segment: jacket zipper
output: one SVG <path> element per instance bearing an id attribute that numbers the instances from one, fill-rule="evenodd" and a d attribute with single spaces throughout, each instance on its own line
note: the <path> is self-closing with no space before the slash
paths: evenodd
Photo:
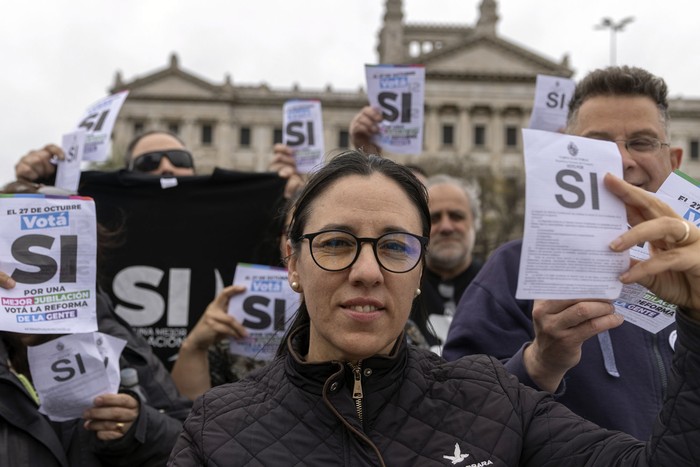
<path id="1" fill-rule="evenodd" d="M 663 359 L 659 345 L 659 341 L 658 334 L 654 334 L 652 337 L 652 347 L 655 358 L 657 365 L 657 369 L 659 372 L 660 379 L 661 381 L 662 397 L 665 397 L 666 392 L 668 384 L 668 378 L 666 370 L 666 366 Z"/>
<path id="2" fill-rule="evenodd" d="M 353 371 L 354 379 L 354 384 L 352 397 L 355 403 L 356 412 L 361 423 L 363 423 L 363 391 L 361 379 L 361 361 L 359 361 L 355 364 L 348 362 L 348 364 Z"/>

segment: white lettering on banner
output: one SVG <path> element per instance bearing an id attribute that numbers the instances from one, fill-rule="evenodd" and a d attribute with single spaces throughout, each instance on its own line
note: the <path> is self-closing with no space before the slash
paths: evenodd
<path id="1" fill-rule="evenodd" d="M 189 323 L 191 280 L 191 269 L 185 268 L 175 268 L 168 270 L 167 301 L 158 291 L 143 287 L 144 285 L 154 288 L 160 287 L 166 272 L 158 268 L 144 265 L 125 267 L 114 276 L 112 287 L 114 296 L 129 306 L 118 303 L 115 307 L 115 313 L 134 327 L 141 327 L 152 326 L 161 320 L 167 311 L 166 322 L 167 326 L 176 327 L 187 327 Z M 215 297 L 223 288 L 223 280 L 219 271 L 214 269 L 215 291 Z"/>
<path id="2" fill-rule="evenodd" d="M 139 283 L 155 287 L 159 285 L 164 274 L 162 270 L 149 266 L 130 266 L 118 272 L 113 279 L 113 290 L 115 297 L 125 302 L 140 307 L 140 309 L 135 309 L 118 304 L 115 308 L 115 313 L 133 326 L 146 326 L 153 325 L 161 319 L 165 310 L 165 302 L 163 298 L 158 292 L 140 287 Z"/>
<path id="3" fill-rule="evenodd" d="M 191 273 L 190 269 L 171 269 L 169 273 L 168 310 L 166 322 L 168 326 L 176 327 L 179 326 L 187 326 L 189 319 L 190 288 L 191 280 Z"/>

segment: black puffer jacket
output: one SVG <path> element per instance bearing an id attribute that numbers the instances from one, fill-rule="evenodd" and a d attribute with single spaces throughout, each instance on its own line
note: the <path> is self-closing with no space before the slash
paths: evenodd
<path id="1" fill-rule="evenodd" d="M 406 347 L 402 339 L 390 357 L 374 357 L 361 362 L 362 422 L 353 398 L 355 372 L 346 364 L 335 362 L 312 364 L 301 361 L 307 345 L 307 330 L 292 336 L 293 352 L 241 382 L 214 388 L 197 401 L 171 456 L 170 465 L 341 466 L 387 465 L 392 466 L 546 466 L 697 466 L 700 460 L 700 325 L 679 315 L 679 340 L 668 397 L 651 441 L 645 444 L 626 434 L 608 431 L 580 418 L 545 394 L 519 384 L 496 359 L 483 356 L 466 357 L 449 364 L 428 352 Z"/>

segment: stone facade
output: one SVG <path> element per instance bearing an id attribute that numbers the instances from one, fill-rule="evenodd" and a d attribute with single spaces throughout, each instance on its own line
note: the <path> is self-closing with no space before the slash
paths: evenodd
<path id="1" fill-rule="evenodd" d="M 519 183 L 524 176 L 520 128 L 527 127 L 532 106 L 536 74 L 544 74 L 570 77 L 573 73 L 566 56 L 556 63 L 497 34 L 498 14 L 496 0 L 481 0 L 479 18 L 475 26 L 461 25 L 404 24 L 402 0 L 386 0 L 383 25 L 378 35 L 378 63 L 418 63 L 426 66 L 425 123 L 424 153 L 419 156 L 387 155 L 397 160 L 425 166 L 432 173 L 436 167 L 459 167 L 479 177 L 490 175 Z M 118 118 L 114 133 L 114 154 L 122 154 L 129 140 L 139 132 L 155 129 L 170 129 L 179 135 L 192 150 L 200 173 L 206 173 L 216 166 L 233 169 L 263 171 L 271 159 L 273 143 L 281 140 L 282 106 L 287 99 L 313 98 L 322 101 L 324 120 L 324 140 L 327 151 L 347 146 L 349 120 L 368 102 L 363 91 L 341 92 L 328 88 L 323 90 L 273 89 L 264 84 L 253 86 L 234 85 L 228 76 L 220 83 L 211 82 L 182 69 L 174 53 L 167 67 L 125 83 L 118 72 L 111 91 L 130 89 L 130 94 Z M 672 99 L 672 144 L 681 146 L 685 152 L 683 171 L 700 178 L 700 99 Z"/>

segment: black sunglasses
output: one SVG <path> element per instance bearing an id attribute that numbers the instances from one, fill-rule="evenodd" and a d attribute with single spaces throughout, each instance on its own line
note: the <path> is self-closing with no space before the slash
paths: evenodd
<path id="1" fill-rule="evenodd" d="M 175 149 L 173 150 L 153 151 L 138 156 L 130 161 L 129 170 L 141 172 L 150 172 L 155 170 L 158 168 L 163 157 L 166 157 L 175 167 L 184 168 L 194 168 L 193 156 L 188 151 L 184 150 Z"/>

